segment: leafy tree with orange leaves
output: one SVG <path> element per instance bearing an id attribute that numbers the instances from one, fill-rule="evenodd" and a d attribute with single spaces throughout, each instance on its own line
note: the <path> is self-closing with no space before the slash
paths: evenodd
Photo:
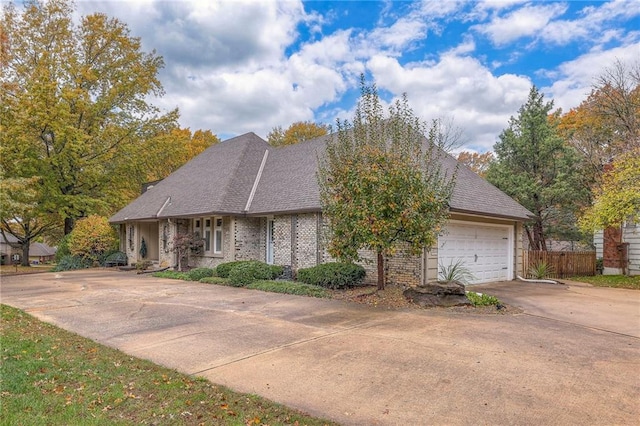
<path id="1" fill-rule="evenodd" d="M 492 152 L 487 152 L 482 154 L 474 152 L 463 151 L 458 154 L 457 158 L 458 162 L 465 165 L 477 174 L 484 178 L 492 162 L 495 161 L 495 157 Z"/>
<path id="2" fill-rule="evenodd" d="M 267 137 L 268 142 L 273 146 L 282 146 L 294 144 L 328 134 L 329 126 L 318 124 L 308 121 L 300 121 L 293 123 L 284 131 L 281 126 L 274 127 Z"/>
<path id="3" fill-rule="evenodd" d="M 117 249 L 118 238 L 114 229 L 109 223 L 106 217 L 95 215 L 78 220 L 74 229 L 69 236 L 68 245 L 71 254 L 82 257 L 91 261 L 97 261 L 104 253 Z"/>
<path id="4" fill-rule="evenodd" d="M 581 227 L 586 231 L 593 231 L 599 229 L 604 229 L 610 226 L 618 226 L 627 221 L 640 224 L 640 149 L 635 149 L 618 156 L 611 166 L 610 170 L 603 175 L 602 185 L 595 189 L 595 200 L 592 206 L 586 209 L 579 222 Z"/>

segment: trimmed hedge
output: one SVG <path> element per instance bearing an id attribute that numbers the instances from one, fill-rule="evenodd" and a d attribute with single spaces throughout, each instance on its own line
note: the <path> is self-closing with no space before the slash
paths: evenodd
<path id="1" fill-rule="evenodd" d="M 299 269 L 297 277 L 299 281 L 309 284 L 332 289 L 338 289 L 356 286 L 361 283 L 365 276 L 365 271 L 363 267 L 352 263 L 343 263 L 333 262 L 318 265 L 310 268 Z"/>
<path id="2" fill-rule="evenodd" d="M 202 278 L 215 276 L 215 270 L 210 268 L 196 268 L 187 272 L 188 279 L 192 281 L 198 281 L 202 279 Z"/>
<path id="3" fill-rule="evenodd" d="M 216 267 L 216 276 L 224 278 L 228 278 L 229 276 L 230 271 L 235 267 L 239 265 L 247 263 L 253 261 L 233 261 L 231 262 L 222 263 Z"/>
<path id="4" fill-rule="evenodd" d="M 267 280 L 272 279 L 272 268 L 268 265 L 264 263 L 256 261 L 250 261 L 234 266 L 231 270 L 228 277 L 231 284 L 237 286 L 245 286 L 257 280 Z"/>
<path id="5" fill-rule="evenodd" d="M 275 279 L 281 276 L 284 270 L 283 266 L 275 265 L 269 265 L 263 262 L 257 261 L 247 260 L 242 261 L 236 261 L 224 263 L 218 265 L 215 271 L 216 276 L 224 278 L 229 278 L 230 271 L 238 266 L 242 265 L 251 264 L 259 264 L 268 267 L 270 271 L 270 275 L 268 279 Z"/>

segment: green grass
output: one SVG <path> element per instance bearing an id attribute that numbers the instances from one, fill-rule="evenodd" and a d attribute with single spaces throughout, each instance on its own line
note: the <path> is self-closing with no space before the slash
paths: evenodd
<path id="1" fill-rule="evenodd" d="M 321 287 L 297 282 L 280 280 L 282 281 L 260 280 L 247 285 L 246 288 L 270 292 L 282 293 L 314 297 L 325 298 L 330 296 L 326 289 Z"/>
<path id="2" fill-rule="evenodd" d="M 183 272 L 167 270 L 168 271 L 163 271 L 157 272 L 150 274 L 154 277 L 163 278 L 174 279 L 185 280 L 187 281 L 191 279 L 189 279 L 189 275 L 185 272 Z"/>
<path id="3" fill-rule="evenodd" d="M 2 320 L 0 324 L 0 348 L 2 359 L 0 367 L 0 425 L 53 425 L 62 424 L 107 425 L 149 424 L 160 425 L 251 425 L 255 424 L 284 425 L 324 425 L 333 423 L 312 417 L 253 395 L 241 394 L 199 378 L 195 378 L 130 356 L 40 321 L 21 311 L 5 305 L 0 305 Z"/>
<path id="4" fill-rule="evenodd" d="M 593 276 L 587 276 L 575 277 L 569 278 L 573 281 L 588 283 L 597 286 L 602 287 L 623 288 L 640 290 L 640 276 L 609 275 L 597 275 Z"/>

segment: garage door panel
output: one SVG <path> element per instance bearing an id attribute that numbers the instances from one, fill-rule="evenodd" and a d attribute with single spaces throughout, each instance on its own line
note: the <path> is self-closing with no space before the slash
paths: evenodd
<path id="1" fill-rule="evenodd" d="M 440 265 L 447 266 L 460 262 L 474 274 L 475 278 L 474 283 L 509 279 L 509 264 L 511 260 L 510 249 L 511 245 L 510 238 L 512 227 L 503 226 L 488 226 L 480 224 L 473 224 L 451 223 L 447 228 L 447 233 L 439 237 L 439 244 L 438 259 Z"/>

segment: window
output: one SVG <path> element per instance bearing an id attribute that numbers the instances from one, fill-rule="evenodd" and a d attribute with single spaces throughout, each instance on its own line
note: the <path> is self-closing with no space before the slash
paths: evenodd
<path id="1" fill-rule="evenodd" d="M 215 218 L 214 239 L 214 253 L 218 254 L 222 253 L 223 237 L 223 222 L 222 218 Z"/>
<path id="2" fill-rule="evenodd" d="M 204 222 L 205 226 L 204 227 L 204 232 L 203 236 L 204 242 L 204 249 L 207 254 L 211 251 L 211 219 L 205 219 Z"/>
<path id="3" fill-rule="evenodd" d="M 193 232 L 203 239 L 202 252 L 206 255 L 217 255 L 222 254 L 223 240 L 223 219 L 219 217 L 207 217 L 203 218 L 199 218 L 193 219 Z"/>

